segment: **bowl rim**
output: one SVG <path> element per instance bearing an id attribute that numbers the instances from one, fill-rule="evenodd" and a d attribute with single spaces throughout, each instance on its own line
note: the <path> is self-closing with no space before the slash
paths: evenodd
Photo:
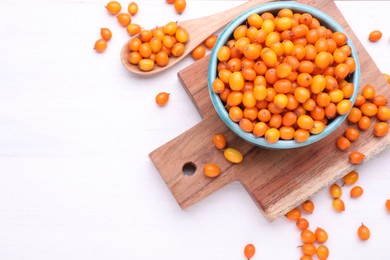
<path id="1" fill-rule="evenodd" d="M 354 94 L 348 99 L 354 103 L 358 94 L 360 82 L 360 64 L 357 51 L 351 39 L 341 25 L 328 15 L 317 9 L 308 5 L 291 2 L 273 2 L 260 5 L 248 10 L 236 18 L 226 26 L 219 36 L 211 53 L 208 69 L 208 89 L 212 103 L 217 113 L 224 123 L 238 136 L 250 143 L 264 148 L 279 149 L 286 149 L 302 147 L 316 142 L 326 137 L 340 126 L 349 114 L 350 110 L 346 114 L 336 117 L 330 124 L 325 127 L 324 131 L 316 135 L 311 135 L 307 141 L 299 143 L 292 140 L 280 140 L 274 143 L 267 143 L 263 137 L 256 137 L 251 133 L 247 133 L 241 130 L 238 124 L 230 119 L 228 113 L 218 95 L 212 89 L 212 81 L 216 78 L 217 64 L 217 57 L 218 51 L 228 40 L 231 36 L 235 28 L 242 24 L 248 18 L 250 14 L 268 12 L 273 12 L 284 8 L 288 8 L 294 11 L 303 13 L 305 12 L 309 13 L 319 20 L 321 24 L 335 32 L 336 31 L 345 33 L 348 39 L 347 43 L 351 49 L 351 56 L 356 60 L 356 68 L 353 74 L 350 76 L 354 85 Z"/>

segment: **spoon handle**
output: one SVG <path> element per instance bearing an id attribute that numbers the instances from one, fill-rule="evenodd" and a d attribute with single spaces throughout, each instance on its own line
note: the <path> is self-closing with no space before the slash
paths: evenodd
<path id="1" fill-rule="evenodd" d="M 191 37 L 189 44 L 189 49 L 193 49 L 205 40 L 209 36 L 218 30 L 226 25 L 238 16 L 249 9 L 262 4 L 273 1 L 271 0 L 251 0 L 249 1 L 225 11 L 220 12 L 212 15 L 196 19 L 180 22 L 179 24 L 185 28 L 190 33 Z"/>

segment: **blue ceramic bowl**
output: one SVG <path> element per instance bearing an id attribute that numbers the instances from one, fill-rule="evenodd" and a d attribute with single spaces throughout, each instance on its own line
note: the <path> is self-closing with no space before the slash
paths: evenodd
<path id="1" fill-rule="evenodd" d="M 246 141 L 260 147 L 276 149 L 287 149 L 301 147 L 317 142 L 333 132 L 339 127 L 346 118 L 348 114 L 336 117 L 326 126 L 323 132 L 317 135 L 311 135 L 307 141 L 300 143 L 298 143 L 293 140 L 280 140 L 275 143 L 267 143 L 263 137 L 255 137 L 252 133 L 248 133 L 241 130 L 238 124 L 229 118 L 228 112 L 225 108 L 223 103 L 219 97 L 212 89 L 212 82 L 217 76 L 217 67 L 218 63 L 217 54 L 219 49 L 226 44 L 229 39 L 231 39 L 234 29 L 246 21 L 250 14 L 256 13 L 261 14 L 265 12 L 270 12 L 276 14 L 280 9 L 287 8 L 300 13 L 309 13 L 320 21 L 320 24 L 333 31 L 338 31 L 346 33 L 344 29 L 333 19 L 319 10 L 309 6 L 292 2 L 274 2 L 272 3 L 264 4 L 249 10 L 235 19 L 223 30 L 216 43 L 211 54 L 208 73 L 208 87 L 210 96 L 215 109 L 218 114 L 223 121 L 233 132 Z M 348 38 L 348 44 L 352 50 L 352 56 L 356 62 L 356 69 L 354 73 L 348 77 L 348 81 L 353 83 L 355 89 L 353 95 L 350 99 L 353 104 L 356 99 L 360 82 L 360 67 L 357 52 L 351 40 Z"/>

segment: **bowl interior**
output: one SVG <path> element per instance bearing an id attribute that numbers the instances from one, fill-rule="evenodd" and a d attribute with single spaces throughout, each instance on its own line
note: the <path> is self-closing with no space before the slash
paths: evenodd
<path id="1" fill-rule="evenodd" d="M 344 29 L 334 20 L 324 13 L 314 8 L 307 5 L 299 4 L 292 2 L 274 2 L 261 5 L 257 7 L 253 8 L 242 14 L 227 25 L 219 37 L 213 49 L 209 63 L 208 78 L 208 88 L 213 105 L 220 117 L 229 128 L 239 136 L 245 140 L 255 145 L 268 148 L 281 149 L 297 148 L 311 144 L 320 140 L 335 130 L 346 118 L 348 113 L 341 116 L 338 116 L 329 123 L 325 128 L 323 132 L 317 135 L 311 135 L 307 141 L 300 143 L 295 142 L 294 140 L 281 140 L 271 144 L 265 141 L 264 137 L 258 138 L 251 133 L 247 133 L 241 130 L 238 124 L 232 121 L 229 117 L 228 113 L 219 97 L 219 95 L 214 92 L 211 87 L 213 81 L 217 76 L 217 66 L 218 62 L 217 55 L 218 51 L 232 36 L 234 29 L 246 21 L 250 14 L 255 13 L 260 14 L 266 12 L 276 13 L 283 8 L 288 8 L 295 12 L 304 13 L 309 13 L 314 17 L 318 19 L 322 25 L 334 32 L 338 31 L 344 33 L 348 36 Z M 357 96 L 360 79 L 360 66 L 357 52 L 349 36 L 347 44 L 351 47 L 352 52 L 351 56 L 356 60 L 356 70 L 346 79 L 354 84 L 354 92 L 350 100 L 354 103 Z"/>

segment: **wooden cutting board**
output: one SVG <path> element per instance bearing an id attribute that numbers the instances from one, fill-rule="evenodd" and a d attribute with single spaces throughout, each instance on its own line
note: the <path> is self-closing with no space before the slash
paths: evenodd
<path id="1" fill-rule="evenodd" d="M 209 57 L 205 58 L 191 65 L 178 73 L 179 79 L 203 117 L 202 121 L 189 130 L 152 152 L 150 157 L 180 206 L 186 208 L 233 181 L 239 181 L 245 188 L 266 217 L 271 221 L 281 216 L 311 197 L 316 193 L 342 177 L 355 167 L 348 162 L 348 154 L 352 151 L 362 151 L 366 156 L 366 161 L 382 151 L 390 144 L 390 134 L 382 138 L 375 138 L 372 134 L 372 129 L 361 133 L 359 140 L 353 143 L 347 152 L 339 151 L 336 146 L 336 140 L 348 126 L 347 121 L 335 132 L 321 141 L 306 147 L 287 150 L 270 150 L 259 148 L 245 142 L 228 129 L 215 112 L 208 94 L 207 85 L 207 73 Z M 357 48 L 361 65 L 361 86 L 370 83 L 377 87 L 377 92 L 390 97 L 390 90 L 383 76 L 369 55 L 350 28 L 340 11 L 332 0 L 301 0 L 297 2 L 310 5 L 323 11 L 339 22 L 347 32 Z M 244 154 L 244 161 L 239 164 L 232 164 L 225 159 L 222 152 L 216 149 L 212 142 L 212 136 L 216 133 L 222 133 L 227 137 L 228 147 L 236 148 Z M 216 163 L 222 170 L 221 175 L 213 179 L 206 177 L 203 173 L 203 168 L 206 163 Z M 193 167 L 195 171 L 192 175 L 185 174 L 187 167 Z"/>

